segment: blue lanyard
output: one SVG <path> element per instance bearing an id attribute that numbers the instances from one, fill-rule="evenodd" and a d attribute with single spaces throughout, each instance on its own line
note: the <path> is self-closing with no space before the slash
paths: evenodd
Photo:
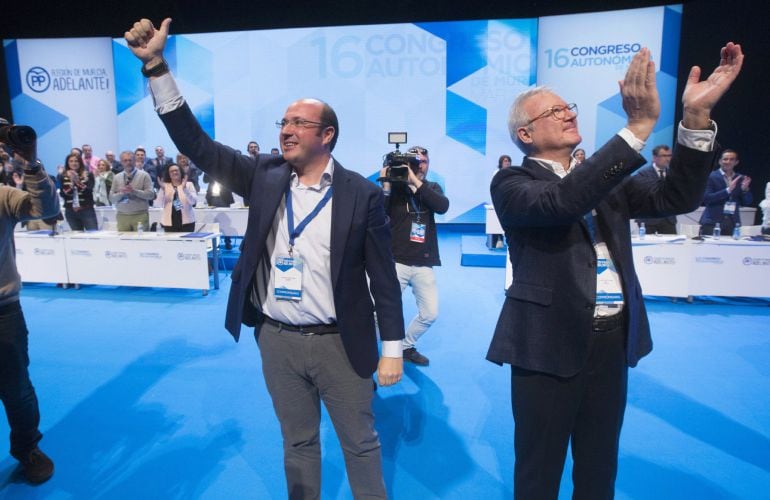
<path id="1" fill-rule="evenodd" d="M 408 186 L 409 192 L 408 204 L 411 205 L 412 211 L 415 215 L 416 219 L 415 222 L 419 224 L 421 221 L 421 215 L 420 208 L 417 203 L 417 201 L 414 196 Z"/>
<path id="2" fill-rule="evenodd" d="M 333 186 L 330 186 L 322 198 L 316 206 L 300 223 L 295 229 L 294 224 L 292 201 L 291 183 L 287 187 L 285 197 L 286 201 L 287 219 L 289 238 L 289 252 L 291 256 L 295 240 L 303 231 L 312 219 L 316 217 L 332 197 Z"/>

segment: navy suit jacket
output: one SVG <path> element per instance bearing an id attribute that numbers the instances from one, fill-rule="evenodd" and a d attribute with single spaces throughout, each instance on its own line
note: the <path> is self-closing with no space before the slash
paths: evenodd
<path id="1" fill-rule="evenodd" d="M 675 215 L 669 215 L 664 217 L 650 218 L 643 218 L 637 219 L 637 222 L 645 222 L 648 227 L 648 233 L 652 233 L 655 226 L 660 225 L 669 225 L 675 234 L 676 230 L 676 224 L 677 220 Z M 663 181 L 658 174 L 653 164 L 651 164 L 638 170 L 635 175 L 645 178 L 647 178 L 652 182 L 663 182 Z M 669 169 L 666 174 L 666 177 L 670 171 Z"/>
<path id="2" fill-rule="evenodd" d="M 721 223 L 724 215 L 724 204 L 729 201 L 736 202 L 736 212 L 731 216 L 734 222 L 740 222 L 740 218 L 738 207 L 750 205 L 753 199 L 750 191 L 742 191 L 739 184 L 731 193 L 727 194 L 727 184 L 720 168 L 710 174 L 703 199 L 703 204 L 705 208 L 700 220 L 700 224 L 710 224 Z"/>
<path id="3" fill-rule="evenodd" d="M 629 223 L 632 218 L 658 216 L 691 211 L 697 207 L 710 169 L 712 155 L 676 145 L 671 168 L 665 182 L 653 182 L 648 178 L 629 175 L 646 161 L 621 138 L 616 136 L 563 179 L 526 156 L 521 167 L 502 169 L 493 179 L 491 189 L 494 206 L 506 234 L 512 266 L 512 278 L 487 356 L 490 361 L 565 377 L 578 373 L 587 361 L 596 299 L 596 254 L 583 216 L 593 209 L 597 212 L 595 222 L 608 248 L 620 277 L 625 304 L 627 340 L 627 362 L 632 367 L 652 349 L 650 330 L 639 282 L 634 269 Z"/>
<path id="4" fill-rule="evenodd" d="M 375 328 L 374 313 L 376 309 L 381 340 L 399 340 L 405 338 L 400 288 L 391 251 L 391 233 L 384 209 L 382 192 L 380 188 L 356 173 L 348 171 L 335 161 L 332 183 L 331 271 L 337 322 L 348 358 L 356 372 L 363 377 L 369 377 L 376 369 L 379 356 Z M 261 312 L 250 301 L 257 264 L 266 253 L 266 238 L 290 180 L 291 168 L 279 155 L 260 155 L 255 159 L 238 153 L 232 149 L 208 138 L 186 104 L 178 109 L 160 116 L 177 148 L 210 176 L 248 201 L 248 221 L 239 259 L 233 271 L 225 324 L 228 331 L 238 340 L 242 323 L 251 326 L 260 325 L 263 319 Z M 367 285 L 367 274 L 372 285 Z"/>

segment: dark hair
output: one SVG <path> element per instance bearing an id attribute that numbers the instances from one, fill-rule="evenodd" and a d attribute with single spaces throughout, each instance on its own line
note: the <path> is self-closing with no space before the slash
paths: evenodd
<path id="1" fill-rule="evenodd" d="M 339 127 L 337 115 L 333 109 L 325 102 L 321 101 L 322 106 L 320 121 L 326 126 L 330 126 L 334 128 L 335 132 L 329 145 L 331 153 L 337 142 L 339 134 Z M 319 135 L 323 133 L 323 128 L 319 131 Z"/>
<path id="2" fill-rule="evenodd" d="M 65 166 L 65 171 L 69 170 L 69 159 L 72 157 L 76 158 L 79 165 L 77 171 L 79 175 L 84 171 L 85 167 L 81 156 L 76 153 L 70 153 L 65 157 L 64 168 Z"/>
<path id="3" fill-rule="evenodd" d="M 496 168 L 501 169 L 503 165 L 503 161 L 506 159 L 510 162 L 512 163 L 512 160 L 510 156 L 508 155 L 501 155 L 498 160 L 498 164 Z"/>
<path id="4" fill-rule="evenodd" d="M 252 144 L 256 145 L 258 150 L 260 149 L 259 144 L 255 141 L 249 141 L 247 145 L 247 150 L 249 145 L 250 146 Z"/>
<path id="5" fill-rule="evenodd" d="M 663 144 L 662 145 L 658 145 L 653 148 L 652 153 L 655 156 L 659 156 L 660 152 L 663 151 L 668 151 L 672 149 L 667 145 Z"/>
<path id="6" fill-rule="evenodd" d="M 163 179 L 162 179 L 164 183 L 171 183 L 172 181 L 170 175 L 170 169 L 173 167 L 177 167 L 179 170 L 182 177 L 183 179 L 185 175 L 183 170 L 181 166 L 180 166 L 176 163 L 170 163 L 172 164 L 168 165 L 164 171 L 163 175 Z"/>
<path id="7" fill-rule="evenodd" d="M 146 150 L 142 147 L 137 147 L 134 151 L 134 155 L 138 152 L 140 151 L 146 154 Z"/>
<path id="8" fill-rule="evenodd" d="M 720 152 L 719 157 L 720 161 L 723 158 L 724 154 L 729 153 L 735 154 L 736 160 L 739 160 L 740 158 L 737 152 L 737 151 L 727 148 L 729 149 L 724 149 Z"/>

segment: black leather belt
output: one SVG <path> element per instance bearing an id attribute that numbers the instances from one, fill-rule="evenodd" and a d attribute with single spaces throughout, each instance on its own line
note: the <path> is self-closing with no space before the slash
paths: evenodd
<path id="1" fill-rule="evenodd" d="M 280 330 L 303 335 L 314 335 L 339 334 L 339 328 L 336 323 L 328 324 L 304 325 L 290 325 L 275 320 L 267 316 L 264 316 L 264 322 L 269 324 L 279 329 Z"/>
<path id="2" fill-rule="evenodd" d="M 619 328 L 625 325 L 625 311 L 620 312 L 610 316 L 598 317 L 594 317 L 592 328 L 594 332 L 605 332 Z"/>

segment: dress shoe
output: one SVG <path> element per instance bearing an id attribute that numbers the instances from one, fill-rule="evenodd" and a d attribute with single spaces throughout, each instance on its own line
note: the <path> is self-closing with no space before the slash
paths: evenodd
<path id="1" fill-rule="evenodd" d="M 29 483 L 34 484 L 40 484 L 50 479 L 54 472 L 54 465 L 51 459 L 36 446 L 36 447 L 19 459 L 19 461 L 23 469 L 23 473 Z"/>
<path id="2" fill-rule="evenodd" d="M 419 366 L 429 366 L 429 359 L 420 353 L 414 347 L 403 349 L 403 357 L 405 361 L 411 362 Z"/>

